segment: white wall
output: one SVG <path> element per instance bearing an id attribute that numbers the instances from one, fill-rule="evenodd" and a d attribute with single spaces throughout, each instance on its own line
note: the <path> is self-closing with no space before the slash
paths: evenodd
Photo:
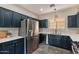
<path id="1" fill-rule="evenodd" d="M 30 16 L 34 18 L 37 18 L 38 20 L 38 16 L 37 15 L 32 13 L 25 9 L 17 5 L 11 4 L 0 4 L 0 7 L 2 7 L 15 11 L 25 15 Z M 0 30 L 7 30 L 13 34 L 14 36 L 18 35 L 19 29 L 20 28 L 0 28 Z"/>
<path id="2" fill-rule="evenodd" d="M 72 15 L 78 14 L 76 13 L 79 12 L 79 6 L 74 6 L 76 7 L 73 7 L 66 9 L 58 11 L 57 12 L 58 17 L 60 17 L 59 21 L 61 19 L 63 22 L 63 27 L 58 28 L 58 32 L 61 33 L 70 33 L 68 34 L 72 33 L 76 33 L 79 32 L 79 28 L 70 28 L 66 27 L 68 26 L 67 23 L 68 25 L 67 20 L 67 16 Z M 46 29 L 44 28 L 39 30 L 42 32 L 49 32 L 54 33 L 54 29 L 52 24 L 51 26 L 50 23 L 53 24 L 51 23 L 54 19 L 53 20 L 54 16 L 54 13 L 50 13 L 46 14 L 39 16 L 40 21 L 42 19 L 48 19 L 48 28 Z"/>

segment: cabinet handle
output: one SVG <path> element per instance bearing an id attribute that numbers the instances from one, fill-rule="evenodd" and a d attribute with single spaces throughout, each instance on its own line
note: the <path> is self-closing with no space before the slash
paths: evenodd
<path id="1" fill-rule="evenodd" d="M 0 53 L 5 53 L 3 54 L 8 53 L 9 53 L 9 51 L 0 51 Z"/>

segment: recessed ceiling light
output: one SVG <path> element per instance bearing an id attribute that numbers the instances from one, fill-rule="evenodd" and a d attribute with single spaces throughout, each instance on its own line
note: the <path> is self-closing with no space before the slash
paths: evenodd
<path id="1" fill-rule="evenodd" d="M 41 13 L 43 10 L 43 8 L 40 8 Z"/>

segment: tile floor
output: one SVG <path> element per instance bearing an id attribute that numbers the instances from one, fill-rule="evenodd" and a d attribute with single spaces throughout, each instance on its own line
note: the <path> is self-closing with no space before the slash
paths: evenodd
<path id="1" fill-rule="evenodd" d="M 72 52 L 71 51 L 60 48 L 54 46 L 50 46 L 45 44 L 40 44 L 38 49 L 32 53 L 35 54 L 72 54 Z"/>

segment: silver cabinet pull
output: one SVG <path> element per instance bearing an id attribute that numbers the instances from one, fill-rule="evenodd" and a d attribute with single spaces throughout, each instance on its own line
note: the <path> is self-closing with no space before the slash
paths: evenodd
<path id="1" fill-rule="evenodd" d="M 5 53 L 3 54 L 8 53 L 9 53 L 9 51 L 0 51 L 0 53 Z"/>

